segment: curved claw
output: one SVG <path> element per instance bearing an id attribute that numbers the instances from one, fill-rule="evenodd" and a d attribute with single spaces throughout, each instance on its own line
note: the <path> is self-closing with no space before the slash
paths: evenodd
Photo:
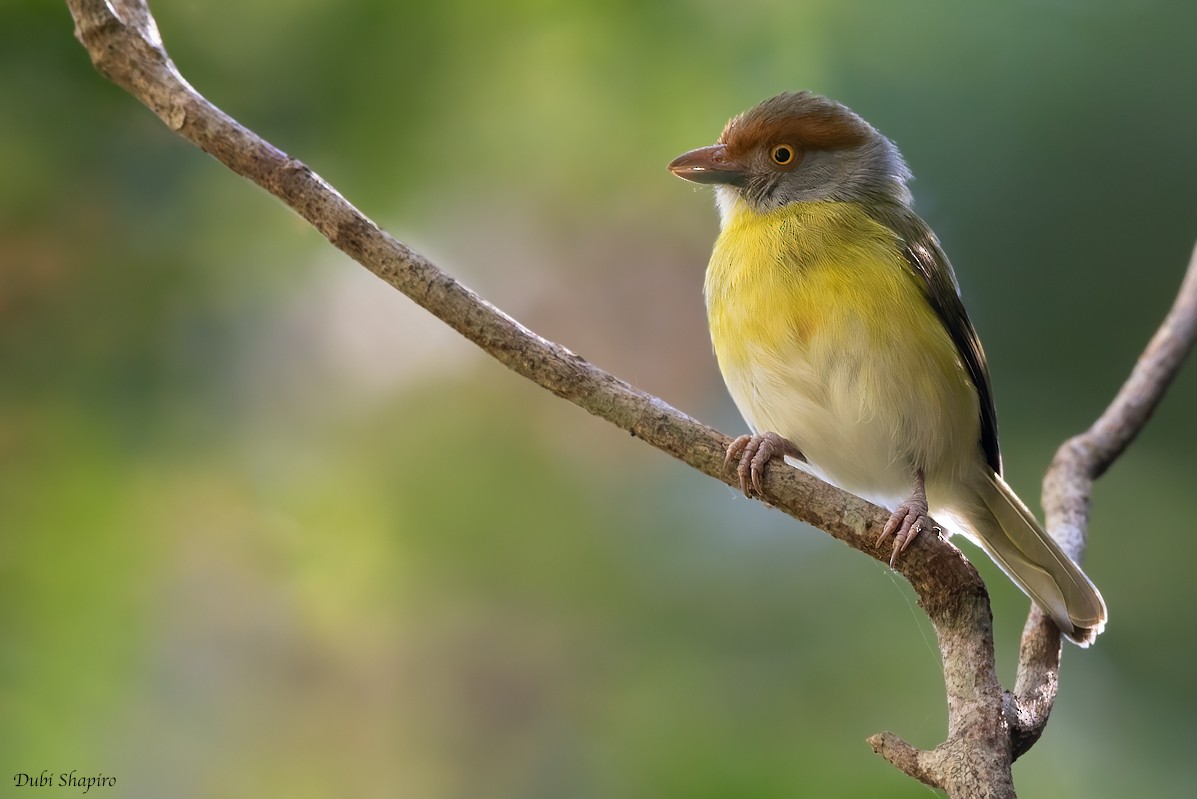
<path id="1" fill-rule="evenodd" d="M 889 561 L 889 566 L 894 567 L 899 557 L 917 537 L 922 530 L 929 525 L 930 521 L 923 476 L 921 470 L 916 476 L 915 490 L 910 497 L 895 510 L 885 525 L 876 543 L 879 548 L 890 536 L 894 538 L 892 551 Z"/>
<path id="2" fill-rule="evenodd" d="M 923 524 L 927 518 L 921 514 L 904 513 L 899 517 L 899 513 L 895 513 L 886 524 L 886 529 L 881 531 L 881 537 L 876 539 L 879 545 L 890 536 L 894 536 L 894 547 L 892 552 L 889 556 L 889 568 L 893 568 L 898 561 L 898 556 L 903 554 L 923 529 Z"/>
<path id="3" fill-rule="evenodd" d="M 801 458 L 801 453 L 796 446 L 776 433 L 768 432 L 763 434 L 741 435 L 729 444 L 725 458 L 724 467 L 729 467 L 734 461 L 738 461 L 737 474 L 740 487 L 746 497 L 752 497 L 754 491 L 758 496 L 763 494 L 763 476 L 770 460 L 774 458 L 789 456 Z"/>
<path id="4" fill-rule="evenodd" d="M 732 464 L 733 460 L 739 460 L 741 454 L 748 445 L 752 438 L 751 435 L 746 434 L 740 436 L 735 439 L 728 445 L 724 462 L 724 467 L 725 471 Z"/>

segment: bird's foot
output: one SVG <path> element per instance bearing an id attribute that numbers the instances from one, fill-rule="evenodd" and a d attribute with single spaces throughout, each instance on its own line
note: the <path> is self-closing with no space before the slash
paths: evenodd
<path id="1" fill-rule="evenodd" d="M 920 471 L 916 477 L 915 491 L 891 515 L 877 541 L 878 547 L 892 536 L 894 540 L 889 565 L 893 568 L 899 557 L 925 528 L 938 529 L 931 526 L 923 476 Z"/>
<path id="2" fill-rule="evenodd" d="M 789 456 L 804 460 L 802 453 L 793 443 L 773 432 L 767 432 L 762 434 L 742 435 L 737 438 L 728 446 L 724 464 L 725 469 L 738 460 L 737 472 L 740 487 L 746 497 L 751 497 L 754 491 L 758 496 L 763 493 L 761 481 L 768 462 L 774 458 Z"/>

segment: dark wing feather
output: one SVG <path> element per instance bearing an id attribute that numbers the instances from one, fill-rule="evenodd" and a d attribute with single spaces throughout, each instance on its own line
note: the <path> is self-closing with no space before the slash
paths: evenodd
<path id="1" fill-rule="evenodd" d="M 920 278 L 930 303 L 947 330 L 966 366 L 979 395 L 981 420 L 981 443 L 988 463 L 999 476 L 1003 473 L 997 431 L 996 411 L 984 352 L 978 336 L 963 305 L 953 270 L 936 237 L 923 220 L 906 208 L 900 213 L 884 221 L 899 235 L 905 256 L 914 273 Z"/>

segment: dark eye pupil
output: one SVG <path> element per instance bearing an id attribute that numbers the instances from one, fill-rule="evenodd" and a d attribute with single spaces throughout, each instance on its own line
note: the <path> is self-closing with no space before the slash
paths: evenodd
<path id="1" fill-rule="evenodd" d="M 774 154 L 774 160 L 779 163 L 782 164 L 788 163 L 792 158 L 792 154 L 789 148 L 783 146 L 775 149 Z"/>

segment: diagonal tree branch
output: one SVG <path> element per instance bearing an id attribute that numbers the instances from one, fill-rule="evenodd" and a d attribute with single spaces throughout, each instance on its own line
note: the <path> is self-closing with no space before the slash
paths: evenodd
<path id="1" fill-rule="evenodd" d="M 716 479 L 735 486 L 736 475 L 724 469 L 723 456 L 730 439 L 532 332 L 382 230 L 304 164 L 285 154 L 213 106 L 186 82 L 167 55 L 145 0 L 67 0 L 80 39 L 100 72 L 139 99 L 174 131 L 273 194 L 317 228 L 331 243 L 517 373 Z M 919 751 L 888 732 L 869 739 L 874 748 L 904 772 L 955 797 L 1014 797 L 1010 767 L 1014 756 L 1029 747 L 1041 732 L 1054 698 L 1059 656 L 1059 633 L 1033 609 L 1023 645 L 1019 682 L 1013 695 L 1003 694 L 995 670 L 991 612 L 985 586 L 975 570 L 957 549 L 943 539 L 924 534 L 898 564 L 898 571 L 910 582 L 936 630 L 944 672 L 949 714 L 947 741 L 929 752 Z M 763 481 L 765 499 L 794 518 L 812 525 L 883 563 L 890 553 L 874 545 L 888 513 L 793 468 L 771 468 Z M 1131 435 L 1100 447 L 1101 467 L 1085 467 L 1092 480 L 1129 443 Z M 1169 361 L 1173 374 L 1194 336 L 1190 327 L 1159 334 L 1168 340 L 1187 335 L 1189 343 Z M 1074 495 L 1083 498 L 1084 516 L 1076 528 L 1082 548 L 1090 483 L 1079 483 Z M 1153 382 L 1156 401 L 1171 377 Z"/>

